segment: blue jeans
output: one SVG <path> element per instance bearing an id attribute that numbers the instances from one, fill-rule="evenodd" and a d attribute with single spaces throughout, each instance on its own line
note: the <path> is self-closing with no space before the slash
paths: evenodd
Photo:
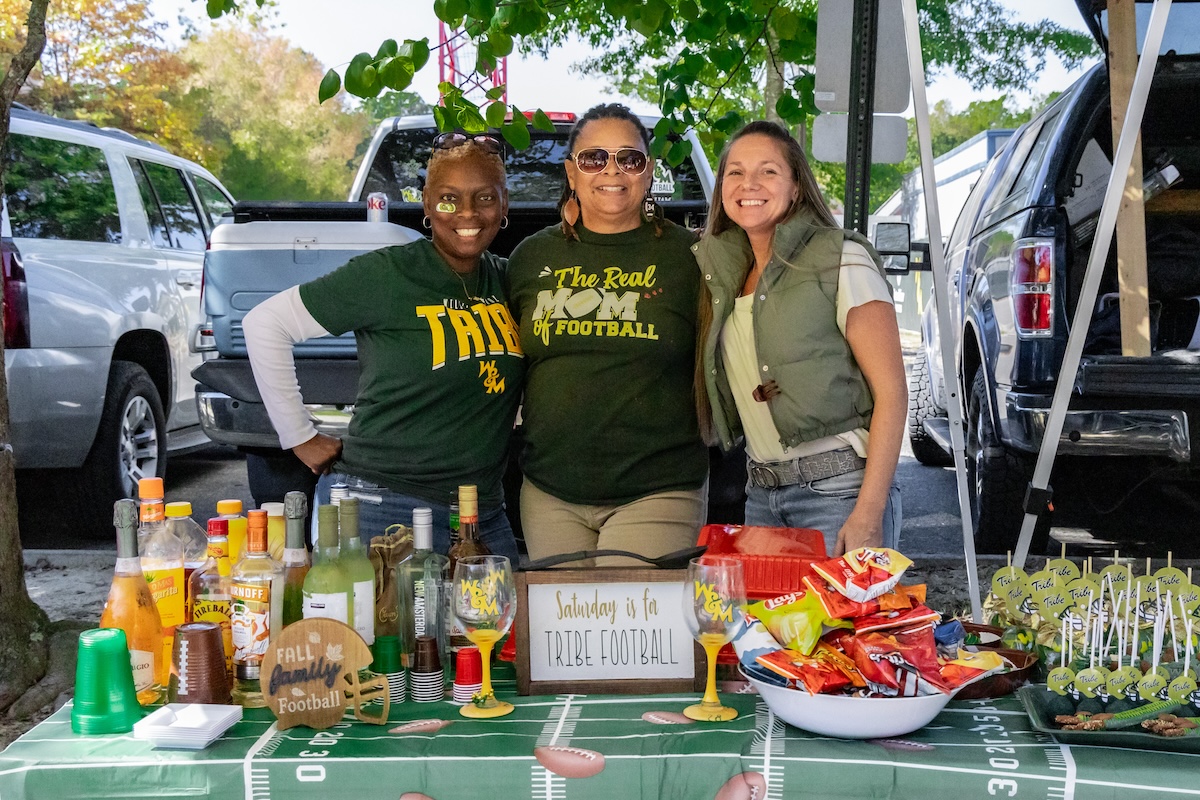
<path id="1" fill-rule="evenodd" d="M 800 483 L 771 489 L 759 487 L 748 481 L 745 511 L 745 525 L 810 528 L 822 531 L 825 539 L 827 552 L 833 554 L 838 532 L 855 507 L 865 470 L 860 469 L 836 476 L 807 483 Z M 884 547 L 897 549 L 902 521 L 901 497 L 897 484 L 893 482 L 882 519 Z"/>
<path id="2" fill-rule="evenodd" d="M 447 554 L 449 547 L 449 506 L 394 492 L 352 475 L 336 473 L 320 477 L 315 494 L 315 504 L 320 505 L 329 504 L 330 486 L 336 483 L 346 483 L 351 488 L 351 496 L 359 499 L 359 536 L 368 547 L 371 537 L 382 535 L 388 526 L 399 523 L 411 528 L 413 508 L 425 507 L 432 509 L 433 547 L 436 552 Z M 503 506 L 489 508 L 481 506 L 479 518 L 480 539 L 492 554 L 506 556 L 515 570 L 521 561 L 513 532 Z M 312 524 L 316 525 L 317 515 L 314 510 Z"/>

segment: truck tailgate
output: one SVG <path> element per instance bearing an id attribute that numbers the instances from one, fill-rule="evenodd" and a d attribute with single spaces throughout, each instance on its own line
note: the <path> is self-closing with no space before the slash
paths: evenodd
<path id="1" fill-rule="evenodd" d="M 314 221 L 270 222 L 243 224 L 222 223 L 214 229 L 204 263 L 204 307 L 212 325 L 217 351 L 221 357 L 246 358 L 242 321 L 248 311 L 275 293 L 329 273 L 354 256 L 387 246 L 406 244 L 421 237 L 415 230 L 386 223 Z M 324 356 L 353 356 L 355 352 L 353 334 L 340 337 L 324 337 L 299 344 L 295 350 L 297 357 Z"/>
<path id="2" fill-rule="evenodd" d="M 1074 390 L 1081 395 L 1095 397 L 1113 396 L 1176 397 L 1200 397 L 1200 352 L 1181 350 L 1163 351 L 1148 357 L 1128 357 L 1116 355 L 1102 355 L 1086 356 L 1081 359 Z"/>

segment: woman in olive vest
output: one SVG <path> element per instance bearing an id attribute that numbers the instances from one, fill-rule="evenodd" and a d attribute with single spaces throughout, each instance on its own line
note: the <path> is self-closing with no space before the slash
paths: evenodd
<path id="1" fill-rule="evenodd" d="M 720 159 L 706 234 L 696 252 L 703 279 L 697 383 L 706 389 L 700 402 L 702 419 L 712 424 L 709 432 L 726 450 L 744 436 L 749 460 L 746 524 L 821 529 L 831 556 L 864 546 L 896 546 L 900 527 L 900 497 L 894 479 L 906 417 L 907 390 L 891 290 L 877 254 L 863 236 L 838 228 L 797 142 L 775 123 L 757 122 L 745 127 L 731 139 Z"/>

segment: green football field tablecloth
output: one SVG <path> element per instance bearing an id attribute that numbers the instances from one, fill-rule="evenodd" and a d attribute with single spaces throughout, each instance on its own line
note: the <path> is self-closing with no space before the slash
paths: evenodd
<path id="1" fill-rule="evenodd" d="M 394 705 L 387 725 L 375 726 L 348 719 L 326 732 L 299 727 L 280 732 L 266 710 L 250 710 L 225 736 L 203 751 L 159 750 L 129 734 L 91 737 L 72 734 L 68 705 L 0 753 L 0 799 L 167 797 L 356 799 L 397 798 L 411 792 L 433 799 L 623 800 L 640 797 L 709 800 L 740 773 L 759 773 L 766 784 L 765 798 L 913 798 L 917 799 L 1007 797 L 1071 800 L 1200 797 L 1200 755 L 1060 744 L 1034 730 L 1015 698 L 953 703 L 927 727 L 898 739 L 866 742 L 822 738 L 783 724 L 755 695 L 723 695 L 723 700 L 740 711 L 739 719 L 724 724 L 659 724 L 642 718 L 648 712 L 678 712 L 695 699 L 693 695 L 512 697 L 511 680 L 498 686 L 518 706 L 512 715 L 495 720 L 465 720 L 451 703 Z M 533 754 L 542 747 L 555 747 L 568 764 L 556 770 L 594 772 L 590 777 L 566 777 L 546 769 Z M 447 725 L 409 723 L 423 720 L 450 721 Z M 723 796 L 763 798 L 747 791 Z"/>

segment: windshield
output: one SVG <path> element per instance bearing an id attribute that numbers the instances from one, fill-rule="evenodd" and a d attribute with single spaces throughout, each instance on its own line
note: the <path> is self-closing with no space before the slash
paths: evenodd
<path id="1" fill-rule="evenodd" d="M 430 151 L 430 143 L 435 133 L 432 128 L 413 128 L 392 131 L 383 140 L 368 173 L 361 197 L 373 192 L 384 192 L 393 202 L 421 202 L 425 179 L 425 167 Z M 553 134 L 534 131 L 530 147 L 519 152 L 505 146 L 505 158 L 510 202 L 556 203 L 561 194 L 565 179 L 564 165 L 567 155 L 565 131 Z M 656 162 L 652 193 L 657 200 L 690 200 L 705 201 L 704 191 L 693 164 L 689 159 L 677 167 L 670 167 L 660 160 Z"/>

